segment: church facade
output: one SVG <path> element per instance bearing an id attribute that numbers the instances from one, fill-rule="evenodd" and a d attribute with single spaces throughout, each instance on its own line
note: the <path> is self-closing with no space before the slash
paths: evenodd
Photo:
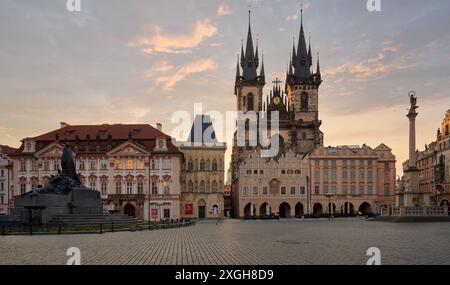
<path id="1" fill-rule="evenodd" d="M 360 212 L 366 213 L 379 212 L 380 207 L 394 202 L 395 176 L 395 157 L 391 152 L 390 148 L 383 144 L 374 149 L 366 146 L 357 149 L 348 147 L 337 147 L 335 153 L 324 147 L 324 135 L 321 130 L 322 122 L 319 115 L 319 90 L 322 83 L 322 78 L 319 57 L 314 65 L 311 44 L 306 41 L 302 10 L 300 30 L 297 45 L 294 41 L 284 84 L 277 77 L 268 95 L 263 94 L 266 81 L 264 62 L 260 58 L 258 46 L 254 47 L 250 17 L 246 46 L 242 46 L 236 67 L 234 94 L 236 98 L 236 110 L 244 115 L 250 112 L 265 114 L 258 117 L 257 125 L 258 129 L 262 126 L 261 120 L 267 120 L 269 138 L 278 135 L 278 154 L 272 157 L 264 157 L 260 152 L 265 148 L 259 143 L 261 138 L 257 138 L 257 145 L 252 144 L 249 128 L 250 124 L 245 125 L 245 143 L 238 143 L 239 136 L 235 133 L 231 163 L 232 207 L 234 217 L 266 217 L 275 215 L 283 218 L 298 217 L 305 215 L 319 215 L 332 212 L 336 214 L 351 215 Z M 278 115 L 278 133 L 271 125 L 271 118 L 275 111 Z M 334 200 L 330 203 L 328 194 L 333 194 Z M 330 180 L 335 172 L 336 180 Z"/>

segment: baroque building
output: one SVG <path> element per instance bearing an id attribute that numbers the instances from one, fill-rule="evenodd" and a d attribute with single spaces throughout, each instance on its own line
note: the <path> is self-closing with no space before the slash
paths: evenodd
<path id="1" fill-rule="evenodd" d="M 206 115 L 199 115 L 195 119 L 191 129 L 189 138 L 180 148 L 184 155 L 184 162 L 182 168 L 181 185 L 182 183 L 181 202 L 181 216 L 184 218 L 208 219 L 224 217 L 224 164 L 226 147 L 226 143 L 219 143 L 216 137 L 211 118 Z"/>
<path id="2" fill-rule="evenodd" d="M 181 166 L 183 155 L 177 147 L 173 145 L 171 137 L 163 133 L 161 123 L 157 128 L 144 124 L 129 125 L 125 124 L 104 125 L 71 125 L 61 122 L 61 128 L 36 137 L 23 139 L 20 148 L 9 156 L 13 161 L 13 195 L 20 195 L 30 191 L 40 185 L 45 185 L 53 175 L 57 175 L 60 168 L 60 162 L 62 154 L 63 143 L 68 142 L 71 146 L 78 174 L 82 183 L 87 187 L 100 192 L 105 209 L 146 220 L 180 219 L 180 202 L 181 188 L 180 184 Z"/>

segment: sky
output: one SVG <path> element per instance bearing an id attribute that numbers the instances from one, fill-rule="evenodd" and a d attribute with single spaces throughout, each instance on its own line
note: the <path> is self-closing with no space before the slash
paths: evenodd
<path id="1" fill-rule="evenodd" d="M 300 26 L 299 5 L 303 4 L 305 33 L 311 37 L 314 60 L 319 51 L 323 83 L 319 91 L 319 117 L 323 121 L 322 130 L 325 134 L 325 145 L 368 145 L 374 148 L 381 143 L 388 145 L 397 157 L 397 170 L 401 172 L 401 162 L 408 158 L 408 122 L 406 115 L 409 105 L 408 92 L 413 89 L 419 97 L 419 115 L 417 119 L 417 143 L 419 148 L 432 141 L 450 103 L 450 0 L 381 0 L 381 11 L 368 12 L 366 0 L 291 0 L 175 0 L 155 1 L 133 0 L 81 0 L 81 12 L 68 12 L 65 0 L 1 0 L 0 9 L 0 143 L 18 147 L 22 138 L 35 136 L 56 129 L 62 121 L 72 124 L 133 123 L 163 124 L 163 130 L 169 134 L 178 125 L 171 122 L 172 113 L 182 110 L 194 113 L 194 103 L 202 103 L 204 111 L 235 111 L 234 85 L 236 58 L 248 28 L 248 10 L 251 5 L 253 37 L 258 37 L 260 52 L 264 53 L 266 81 L 271 82 L 277 77 L 284 79 L 294 36 L 298 38 Z M 263 94 L 268 94 L 272 86 L 268 83 Z M 219 138 L 226 134 L 218 129 Z"/>

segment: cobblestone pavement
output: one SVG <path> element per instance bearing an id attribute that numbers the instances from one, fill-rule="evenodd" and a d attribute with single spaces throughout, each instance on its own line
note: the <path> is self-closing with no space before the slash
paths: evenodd
<path id="1" fill-rule="evenodd" d="M 450 223 L 417 223 L 399 224 L 372 222 L 361 220 L 309 221 L 249 221 L 227 220 L 216 225 L 214 221 L 203 222 L 191 227 L 154 231 L 111 233 L 100 235 L 35 236 L 12 236 L 0 237 L 0 264 L 65 264 L 68 258 L 65 253 L 69 247 L 80 247 L 82 264 L 145 265 L 223 265 L 328 264 L 351 264 L 364 265 L 368 259 L 366 252 L 369 247 L 378 247 L 381 251 L 382 264 L 450 264 Z"/>

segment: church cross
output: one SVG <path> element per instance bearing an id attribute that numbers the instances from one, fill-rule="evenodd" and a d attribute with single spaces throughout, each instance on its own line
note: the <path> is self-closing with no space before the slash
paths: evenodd
<path id="1" fill-rule="evenodd" d="M 282 83 L 282 81 L 278 79 L 280 78 L 277 77 L 274 82 L 273 80 L 272 83 L 278 86 L 278 85 Z"/>

